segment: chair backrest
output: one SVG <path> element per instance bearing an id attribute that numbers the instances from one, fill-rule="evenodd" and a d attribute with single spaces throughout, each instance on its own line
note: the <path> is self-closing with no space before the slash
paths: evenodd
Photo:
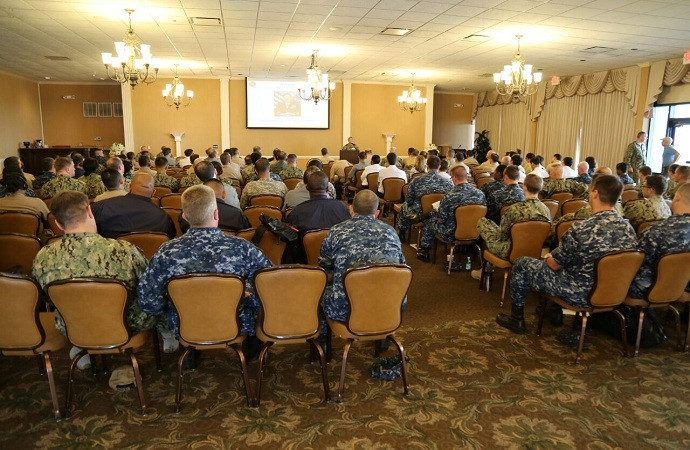
<path id="1" fill-rule="evenodd" d="M 378 172 L 372 172 L 367 175 L 367 177 L 368 189 L 373 190 L 371 191 L 377 192 L 378 188 L 378 179 L 379 175 Z"/>
<path id="2" fill-rule="evenodd" d="M 559 202 L 555 200 L 551 199 L 543 199 L 545 200 L 541 200 L 544 205 L 546 205 L 549 210 L 551 220 L 553 220 L 557 216 L 559 209 Z"/>
<path id="3" fill-rule="evenodd" d="M 0 233 L 16 233 L 28 235 L 38 235 L 39 229 L 40 229 L 41 219 L 38 215 L 28 212 L 0 211 Z"/>
<path id="4" fill-rule="evenodd" d="M 330 230 L 329 228 L 323 228 L 325 229 L 313 230 L 306 232 L 303 238 L 303 245 L 306 255 L 308 265 L 318 265 L 318 260 L 322 243 L 328 234 Z"/>
<path id="5" fill-rule="evenodd" d="M 349 318 L 346 322 L 347 328 L 352 334 L 361 336 L 385 334 L 390 334 L 399 328 L 402 318 L 402 305 L 412 280 L 412 270 L 408 265 L 394 264 L 375 264 L 348 269 L 343 279 L 344 289 L 350 308 Z M 385 289 L 380 288 L 385 285 Z"/>
<path id="6" fill-rule="evenodd" d="M 493 177 L 488 176 L 484 176 L 476 179 L 476 187 L 479 188 L 488 183 L 494 181 Z"/>
<path id="7" fill-rule="evenodd" d="M 148 260 L 150 260 L 157 251 L 161 245 L 169 240 L 167 234 L 160 232 L 131 232 L 119 236 L 117 239 L 127 241 L 135 245 L 141 249 Z"/>
<path id="8" fill-rule="evenodd" d="M 48 238 L 45 242 L 44 246 L 47 246 L 56 243 L 60 242 L 63 237 L 63 235 L 60 235 L 56 236 L 52 236 Z"/>
<path id="9" fill-rule="evenodd" d="M 639 195 L 638 191 L 633 189 L 634 190 L 624 190 L 621 196 L 621 200 L 622 204 L 626 204 L 627 202 L 632 201 L 639 199 Z"/>
<path id="10" fill-rule="evenodd" d="M 445 195 L 444 193 L 429 193 L 421 196 L 420 201 L 422 209 L 422 213 L 426 214 L 430 212 L 432 209 L 433 202 L 434 203 L 441 200 Z"/>
<path id="11" fill-rule="evenodd" d="M 404 200 L 407 196 L 407 195 L 409 188 L 409 183 L 406 183 L 402 188 L 402 196 Z"/>
<path id="12" fill-rule="evenodd" d="M 590 293 L 589 302 L 593 307 L 603 308 L 616 306 L 622 303 L 626 298 L 630 285 L 642 263 L 644 259 L 644 253 L 634 250 L 625 250 L 606 254 L 599 258 L 596 264 L 595 272 L 596 276 L 594 285 Z"/>
<path id="13" fill-rule="evenodd" d="M 281 264 L 283 254 L 287 245 L 287 243 L 281 240 L 275 235 L 269 231 L 265 231 L 260 240 L 258 246 L 269 260 L 274 264 L 277 265 Z M 237 232 L 236 236 L 247 240 L 251 242 L 255 234 L 256 228 L 249 228 L 251 229 L 242 230 Z"/>
<path id="14" fill-rule="evenodd" d="M 175 208 L 180 209 L 182 208 L 181 197 L 181 193 L 179 194 L 171 194 L 165 195 L 160 198 L 160 206 L 164 208 Z"/>
<path id="15" fill-rule="evenodd" d="M 123 346 L 129 341 L 131 334 L 125 322 L 125 316 L 129 295 L 127 287 L 120 281 L 112 279 L 94 278 L 73 278 L 71 279 L 52 282 L 46 288 L 46 292 L 64 320 L 68 339 L 73 345 L 85 349 L 113 349 Z"/>
<path id="16" fill-rule="evenodd" d="M 500 217 L 504 217 L 503 216 L 508 208 L 509 207 L 514 203 L 510 203 L 512 204 L 507 204 L 501 207 L 500 212 Z"/>
<path id="17" fill-rule="evenodd" d="M 199 345 L 203 344 L 210 345 L 230 342 L 239 336 L 241 329 L 238 319 L 238 310 L 241 301 L 244 297 L 245 283 L 243 279 L 237 275 L 214 273 L 194 273 L 171 278 L 166 285 L 168 295 L 174 305 L 179 317 L 179 332 L 182 339 L 190 343 Z"/>
<path id="18" fill-rule="evenodd" d="M 514 223 L 510 228 L 511 240 L 511 246 L 508 259 L 513 264 L 517 258 L 527 256 L 540 259 L 543 245 L 550 232 L 551 226 L 550 222 L 545 220 L 528 220 Z"/>
<path id="19" fill-rule="evenodd" d="M 636 232 L 638 237 L 650 226 L 660 220 L 658 219 L 650 219 L 652 220 L 648 220 L 644 221 L 638 225 Z"/>
<path id="20" fill-rule="evenodd" d="M 563 236 L 568 230 L 571 226 L 578 222 L 580 222 L 584 220 L 582 219 L 572 219 L 568 220 L 565 220 L 559 223 L 556 228 L 556 233 L 559 244 Z"/>
<path id="21" fill-rule="evenodd" d="M 581 199 L 572 199 L 565 201 L 561 207 L 561 214 L 564 215 L 575 212 L 583 207 L 588 205 L 588 201 Z"/>
<path id="22" fill-rule="evenodd" d="M 387 178 L 383 180 L 382 184 L 384 192 L 383 196 L 383 200 L 387 202 L 393 203 L 397 203 L 402 202 L 402 187 L 406 184 L 406 180 L 399 178 Z"/>
<path id="23" fill-rule="evenodd" d="M 636 190 L 636 185 L 634 184 L 625 184 L 624 186 L 624 190 Z"/>
<path id="24" fill-rule="evenodd" d="M 276 195 L 261 195 L 259 196 L 255 196 L 250 199 L 250 205 L 255 206 L 272 206 L 278 208 L 282 208 L 284 199 L 280 196 Z"/>
<path id="25" fill-rule="evenodd" d="M 0 272 L 16 267 L 21 266 L 23 274 L 29 274 L 34 260 L 41 247 L 41 243 L 38 237 L 13 233 L 0 233 Z"/>
<path id="26" fill-rule="evenodd" d="M 153 196 L 151 198 L 152 203 L 157 206 L 160 207 L 160 198 Z"/>
<path id="27" fill-rule="evenodd" d="M 564 203 L 564 202 L 573 198 L 574 196 L 572 193 L 568 192 L 558 192 L 551 195 L 550 198 L 556 201 L 560 204 Z"/>
<path id="28" fill-rule="evenodd" d="M 353 166 L 346 166 L 344 169 L 344 174 L 346 180 L 349 174 L 352 169 Z M 344 181 L 345 180 L 341 181 L 344 182 Z"/>
<path id="29" fill-rule="evenodd" d="M 479 238 L 479 230 L 477 226 L 480 219 L 486 215 L 487 207 L 483 205 L 475 204 L 467 204 L 469 205 L 460 206 L 455 209 L 456 228 L 455 229 L 455 240 L 460 241 L 472 241 Z"/>
<path id="30" fill-rule="evenodd" d="M 255 228 L 261 226 L 260 217 L 262 213 L 270 217 L 278 220 L 282 220 L 282 212 L 279 208 L 272 206 L 251 206 L 244 209 L 244 212 L 251 226 L 251 227 Z"/>
<path id="31" fill-rule="evenodd" d="M 45 339 L 45 333 L 39 319 L 39 309 L 40 289 L 34 280 L 26 276 L 0 273 L 0 291 L 4 297 L 0 304 L 0 350 L 29 350 L 34 349 L 42 345 Z"/>
<path id="32" fill-rule="evenodd" d="M 647 300 L 651 303 L 666 303 L 678 300 L 683 294 L 690 280 L 690 252 L 686 251 L 684 252 L 673 253 L 661 256 L 656 264 L 655 279 L 647 294 Z"/>
<path id="33" fill-rule="evenodd" d="M 182 213 L 181 208 L 162 207 L 163 211 L 165 211 L 171 218 L 174 224 L 176 231 L 176 237 L 182 236 L 183 233 L 180 227 L 179 218 Z"/>
<path id="34" fill-rule="evenodd" d="M 180 195 L 191 186 L 186 186 L 188 187 L 182 187 L 178 189 L 178 192 Z"/>
<path id="35" fill-rule="evenodd" d="M 363 186 L 363 182 L 362 175 L 363 169 L 359 169 L 361 170 L 356 170 L 355 173 L 354 178 L 356 182 L 356 188 L 360 191 Z"/>
<path id="36" fill-rule="evenodd" d="M 417 177 L 422 176 L 426 174 L 426 172 L 417 172 L 411 175 L 410 179 L 411 180 Z"/>
<path id="37" fill-rule="evenodd" d="M 323 166 L 323 172 L 330 177 L 331 175 L 331 171 L 334 164 L 334 162 L 332 161 L 327 164 Z"/>
<path id="38" fill-rule="evenodd" d="M 157 197 L 160 198 L 166 195 L 168 195 L 172 193 L 172 189 L 162 186 L 158 186 L 154 187 L 153 197 Z"/>
<path id="39" fill-rule="evenodd" d="M 301 178 L 287 178 L 283 180 L 284 183 L 288 189 L 289 190 L 293 190 L 299 183 L 303 181 L 303 179 Z"/>
<path id="40" fill-rule="evenodd" d="M 241 180 L 236 178 L 229 177 L 225 179 L 230 181 L 233 186 L 241 186 L 242 182 Z"/>
<path id="41" fill-rule="evenodd" d="M 304 339 L 312 337 L 319 333 L 320 321 L 318 312 L 321 299 L 327 283 L 327 273 L 319 267 L 296 266 L 281 266 L 262 269 L 256 272 L 254 279 L 254 286 L 262 311 L 257 325 L 265 335 L 276 340 L 287 339 Z M 289 289 L 284 288 L 289 285 Z"/>
<path id="42" fill-rule="evenodd" d="M 45 203 L 49 210 L 50 210 L 51 205 L 52 201 L 52 198 L 46 198 L 41 200 Z"/>
<path id="43" fill-rule="evenodd" d="M 51 211 L 47 216 L 47 220 L 50 228 L 54 235 L 58 236 L 64 234 L 64 232 L 58 227 L 55 216 Z"/>

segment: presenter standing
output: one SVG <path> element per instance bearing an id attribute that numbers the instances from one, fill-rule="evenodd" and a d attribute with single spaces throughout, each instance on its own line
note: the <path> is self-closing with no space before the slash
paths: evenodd
<path id="1" fill-rule="evenodd" d="M 342 150 L 346 151 L 349 150 L 353 150 L 357 152 L 359 152 L 359 148 L 358 147 L 353 141 L 353 137 L 349 137 L 348 140 L 348 141 L 342 148 Z"/>
<path id="2" fill-rule="evenodd" d="M 677 162 L 681 155 L 671 144 L 673 143 L 673 138 L 669 137 L 664 137 L 661 142 L 663 148 L 662 159 L 662 164 L 661 175 L 668 176 L 668 167 L 673 164 Z"/>
<path id="3" fill-rule="evenodd" d="M 628 166 L 628 173 L 637 185 L 638 180 L 638 174 L 641 167 L 645 165 L 645 156 L 647 151 L 645 142 L 648 134 L 642 131 L 637 134 L 637 139 L 629 144 L 626 150 L 623 160 Z"/>

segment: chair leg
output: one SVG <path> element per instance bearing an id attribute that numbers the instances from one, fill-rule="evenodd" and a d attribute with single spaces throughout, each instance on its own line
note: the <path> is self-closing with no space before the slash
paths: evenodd
<path id="1" fill-rule="evenodd" d="M 158 372 L 162 372 L 163 368 L 161 358 L 160 345 L 158 337 L 158 331 L 154 328 L 152 331 L 152 336 L 154 353 L 156 364 L 156 368 Z"/>
<path id="2" fill-rule="evenodd" d="M 688 311 L 688 323 L 687 327 L 686 338 L 684 347 L 684 351 L 687 352 L 690 350 L 690 306 L 687 307 Z"/>
<path id="3" fill-rule="evenodd" d="M 38 366 L 38 372 L 41 376 L 45 374 L 44 360 L 45 359 L 40 356 L 42 355 L 36 355 L 36 358 Z"/>
<path id="4" fill-rule="evenodd" d="M 678 351 L 683 351 L 683 344 L 681 335 L 680 312 L 672 305 L 667 306 L 673 313 L 675 318 L 676 328 L 677 343 Z M 688 325 L 690 328 L 690 323 Z"/>
<path id="5" fill-rule="evenodd" d="M 60 420 L 62 416 L 61 415 L 57 393 L 56 384 L 54 378 L 54 374 L 52 369 L 52 365 L 50 359 L 50 352 L 45 352 L 43 355 L 43 362 L 45 365 L 46 372 L 48 380 L 51 397 L 53 408 L 53 412 L 55 420 Z"/>
<path id="6" fill-rule="evenodd" d="M 500 306 L 503 307 L 503 305 L 505 297 L 507 283 L 510 270 L 510 268 L 504 270 L 504 277 L 502 293 L 501 298 Z"/>
<path id="7" fill-rule="evenodd" d="M 258 407 L 260 406 L 260 402 L 262 383 L 263 367 L 265 356 L 267 352 L 269 347 L 273 345 L 273 342 L 266 342 L 262 348 L 258 359 L 258 363 L 256 375 L 256 393 L 253 406 Z"/>
<path id="8" fill-rule="evenodd" d="M 387 339 L 391 340 L 398 348 L 401 360 L 401 371 L 404 390 L 404 395 L 409 395 L 410 393 L 407 378 L 407 370 L 405 358 L 405 352 L 403 347 L 400 342 L 395 339 L 393 335 L 388 335 Z"/>
<path id="9" fill-rule="evenodd" d="M 633 354 L 633 357 L 638 357 L 641 339 L 641 335 L 643 323 L 644 315 L 644 309 L 638 306 L 638 317 L 639 315 L 638 326 L 636 336 L 635 346 Z"/>
<path id="10" fill-rule="evenodd" d="M 625 318 L 621 312 L 615 309 L 614 308 L 614 312 L 618 316 L 621 324 L 621 338 L 623 349 L 623 353 L 624 357 L 630 356 L 629 355 L 627 340 L 627 334 L 626 323 Z"/>
<path id="11" fill-rule="evenodd" d="M 346 368 L 348 353 L 352 344 L 355 341 L 352 339 L 348 339 L 344 347 L 340 381 L 337 399 L 338 403 L 342 403 L 343 399 L 343 394 L 345 379 Z"/>
<path id="12" fill-rule="evenodd" d="M 245 393 L 248 407 L 251 407 L 253 400 L 251 397 L 250 383 L 249 380 L 247 362 L 244 353 L 241 348 L 241 345 L 235 344 L 231 346 L 236 353 L 240 361 L 243 378 L 245 389 Z"/>
<path id="13" fill-rule="evenodd" d="M 330 394 L 328 378 L 327 372 L 327 368 L 324 351 L 321 346 L 315 338 L 308 341 L 317 352 L 318 352 L 320 360 L 321 365 L 322 379 L 324 391 L 324 399 L 326 402 L 330 401 Z"/>
<path id="14" fill-rule="evenodd" d="M 131 349 L 128 351 L 134 371 L 135 381 L 141 409 L 141 415 L 146 417 L 147 413 L 147 406 L 146 399 L 143 387 L 143 383 L 139 368 L 139 365 L 137 360 Z"/>
<path id="15" fill-rule="evenodd" d="M 580 336 L 579 342 L 575 364 L 580 364 L 581 359 L 583 351 L 584 341 L 586 330 L 587 320 L 590 313 L 584 312 L 582 315 L 582 320 Z"/>
<path id="16" fill-rule="evenodd" d="M 71 409 L 72 386 L 73 382 L 73 378 L 74 370 L 78 362 L 83 356 L 87 354 L 87 350 L 83 349 L 78 353 L 73 358 L 70 363 L 68 375 L 68 380 L 66 396 L 65 405 L 65 417 L 69 417 Z"/>
<path id="17" fill-rule="evenodd" d="M 486 272 L 485 262 L 479 267 L 481 267 L 481 271 L 479 283 L 479 289 L 481 290 L 485 290 L 485 285 L 484 287 Z"/>
<path id="18" fill-rule="evenodd" d="M 548 303 L 547 298 L 545 295 L 541 295 L 540 300 L 540 313 L 539 317 L 537 330 L 536 335 L 539 336 L 541 335 L 543 323 L 545 315 L 546 309 Z"/>
<path id="19" fill-rule="evenodd" d="M 455 244 L 451 244 L 450 247 L 449 251 L 449 255 L 447 263 L 448 264 L 447 269 L 447 275 L 450 275 L 451 271 L 452 263 L 454 259 L 454 256 Z"/>
<path id="20" fill-rule="evenodd" d="M 186 358 L 193 348 L 188 346 L 180 356 L 178 360 L 177 375 L 177 382 L 175 400 L 175 413 L 179 413 L 180 411 L 181 398 L 183 375 L 183 368 L 184 362 Z"/>
<path id="21" fill-rule="evenodd" d="M 477 250 L 478 260 L 481 268 L 482 265 L 483 267 L 483 259 L 481 247 L 478 243 L 475 242 L 474 244 Z"/>

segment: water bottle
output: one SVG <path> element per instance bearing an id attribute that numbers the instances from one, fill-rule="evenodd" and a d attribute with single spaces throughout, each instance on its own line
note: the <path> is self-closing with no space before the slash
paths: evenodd
<path id="1" fill-rule="evenodd" d="M 470 271 L 472 267 L 471 258 L 469 257 L 467 257 L 467 260 L 465 265 L 465 269 L 466 271 Z"/>

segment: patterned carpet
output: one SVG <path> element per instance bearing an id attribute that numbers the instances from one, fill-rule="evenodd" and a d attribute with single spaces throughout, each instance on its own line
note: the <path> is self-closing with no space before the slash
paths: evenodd
<path id="1" fill-rule="evenodd" d="M 411 396 L 403 397 L 401 381 L 384 382 L 371 378 L 372 346 L 354 344 L 348 368 L 345 403 L 323 403 L 318 364 L 309 364 L 306 346 L 285 346 L 271 351 L 265 374 L 261 408 L 245 407 L 239 368 L 234 353 L 206 352 L 197 371 L 186 372 L 182 413 L 173 414 L 175 357 L 165 356 L 163 373 L 156 373 L 149 349 L 142 353 L 146 392 L 152 405 L 149 416 L 139 417 L 135 391 L 114 392 L 108 388 L 105 374 L 96 379 L 87 371 L 76 374 L 75 410 L 71 418 L 57 423 L 51 419 L 48 386 L 31 358 L 2 358 L 0 365 L 0 448 L 172 447 L 211 448 L 389 448 L 690 448 L 690 355 L 676 352 L 671 342 L 643 352 L 638 359 L 623 358 L 617 341 L 593 331 L 582 366 L 573 365 L 574 353 L 556 341 L 557 330 L 547 326 L 542 337 L 510 335 L 490 320 L 452 321 L 434 327 L 404 328 L 399 332 L 409 353 Z M 66 376 L 66 354 L 54 358 L 61 400 Z M 335 390 L 340 366 L 338 355 L 342 343 L 334 341 L 336 353 L 329 369 L 330 385 Z M 111 368 L 127 361 L 123 358 L 111 362 Z"/>

